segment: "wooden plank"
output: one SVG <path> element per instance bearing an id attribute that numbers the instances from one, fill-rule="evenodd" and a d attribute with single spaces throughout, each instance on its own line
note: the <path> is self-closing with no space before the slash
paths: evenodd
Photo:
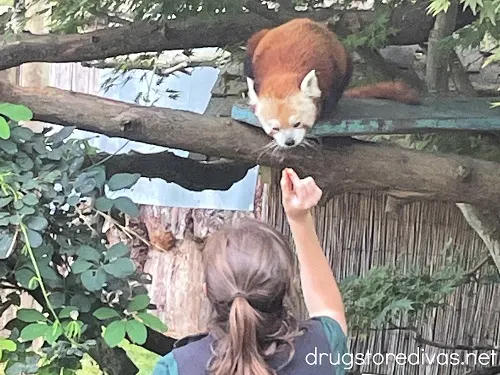
<path id="1" fill-rule="evenodd" d="M 491 108 L 491 102 L 500 100 L 500 98 L 482 98 L 454 97 L 452 98 L 425 98 L 422 105 L 416 106 L 378 99 L 354 99 L 346 98 L 341 100 L 336 115 L 326 121 L 319 122 L 311 129 L 311 134 L 318 136 L 335 136 L 373 134 L 401 134 L 421 132 L 468 130 L 473 131 L 500 131 L 500 108 Z M 233 105 L 231 117 L 235 120 L 254 126 L 260 127 L 259 122 L 250 107 L 245 104 Z"/>

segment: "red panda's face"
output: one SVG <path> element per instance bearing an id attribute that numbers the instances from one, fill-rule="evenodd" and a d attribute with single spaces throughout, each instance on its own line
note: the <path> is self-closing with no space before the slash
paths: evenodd
<path id="1" fill-rule="evenodd" d="M 253 81 L 247 78 L 249 93 L 250 104 L 255 107 L 255 114 L 264 130 L 268 135 L 272 137 L 280 147 L 287 148 L 294 147 L 300 144 L 304 138 L 308 130 L 315 124 L 318 111 L 316 101 L 320 96 L 321 92 L 318 87 L 315 72 L 311 71 L 303 80 L 297 91 L 289 94 L 283 99 L 274 98 L 272 95 L 268 95 L 264 92 L 258 97 L 254 90 Z"/>

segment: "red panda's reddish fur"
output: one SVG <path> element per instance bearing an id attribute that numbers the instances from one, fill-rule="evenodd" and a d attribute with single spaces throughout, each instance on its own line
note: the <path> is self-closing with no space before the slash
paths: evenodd
<path id="1" fill-rule="evenodd" d="M 418 93 L 403 82 L 383 82 L 372 85 L 356 88 L 345 91 L 351 79 L 353 66 L 352 58 L 334 34 L 324 25 L 306 18 L 295 19 L 275 28 L 261 30 L 252 35 L 247 42 L 247 59 L 245 63 L 245 74 L 254 80 L 256 92 L 260 96 L 268 96 L 278 99 L 283 99 L 288 95 L 299 90 L 300 84 L 305 75 L 314 69 L 318 79 L 318 83 L 322 96 L 318 104 L 323 111 L 330 112 L 336 105 L 341 96 L 356 98 L 379 98 L 392 100 L 410 104 L 420 104 Z"/>
<path id="2" fill-rule="evenodd" d="M 414 89 L 410 87 L 405 83 L 401 81 L 396 81 L 394 82 L 381 82 L 370 85 L 353 88 L 345 91 L 344 97 L 355 98 L 371 98 L 386 99 L 413 105 L 421 104 L 421 101 L 418 92 Z"/>

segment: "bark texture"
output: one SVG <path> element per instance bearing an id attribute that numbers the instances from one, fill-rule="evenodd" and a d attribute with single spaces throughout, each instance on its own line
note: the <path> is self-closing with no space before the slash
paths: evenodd
<path id="1" fill-rule="evenodd" d="M 326 139 L 316 148 L 295 148 L 289 151 L 263 152 L 270 139 L 261 129 L 236 122 L 230 119 L 201 115 L 185 111 L 145 107 L 52 88 L 36 89 L 22 88 L 0 82 L 0 100 L 27 105 L 33 112 L 36 120 L 68 126 L 72 125 L 84 130 L 146 143 L 195 152 L 207 155 L 278 168 L 291 167 L 297 170 L 300 175 L 312 175 L 325 193 L 325 200 L 333 194 L 345 191 L 374 189 L 388 191 L 411 192 L 412 196 L 427 199 L 466 203 L 489 207 L 497 205 L 500 200 L 500 167 L 498 163 L 457 156 L 430 154 L 424 152 L 404 149 L 396 146 L 384 145 L 343 138 L 337 139 Z"/>
<path id="2" fill-rule="evenodd" d="M 448 48 L 444 48 L 441 43 L 443 39 L 449 36 L 455 30 L 456 18 L 458 10 L 458 0 L 452 0 L 447 11 L 439 13 L 436 18 L 433 28 L 430 32 L 428 46 L 428 52 L 426 70 L 426 79 L 429 92 L 447 93 L 449 89 L 449 82 L 448 65 L 450 61 L 451 52 Z"/>
<path id="3" fill-rule="evenodd" d="M 39 35 L 24 33 L 17 35 L 14 40 L 0 40 L 0 71 L 29 62 L 77 62 L 104 59 L 121 55 L 145 52 L 153 52 L 167 50 L 209 47 L 224 47 L 244 42 L 255 32 L 261 29 L 275 26 L 297 17 L 308 17 L 322 21 L 338 15 L 339 19 L 331 28 L 342 36 L 354 33 L 373 21 L 376 16 L 373 11 L 352 11 L 342 12 L 331 9 L 304 12 L 286 11 L 275 12 L 253 6 L 258 13 L 249 12 L 236 15 L 223 15 L 207 18 L 193 18 L 186 20 L 172 20 L 165 24 L 157 22 L 137 22 L 126 26 L 107 28 L 87 33 L 60 35 L 55 34 Z M 396 8 L 390 18 L 390 25 L 400 30 L 388 40 L 390 44 L 399 45 L 422 43 L 426 41 L 433 24 L 433 18 L 426 13 L 425 6 L 410 4 Z M 469 11 L 459 12 L 457 19 L 457 28 L 471 22 L 475 17 Z"/>
<path id="4" fill-rule="evenodd" d="M 106 172 L 108 176 L 118 173 L 126 172 L 131 173 L 140 173 L 142 176 L 150 178 L 160 178 L 167 182 L 173 182 L 183 187 L 192 191 L 202 191 L 207 189 L 220 190 L 228 190 L 234 183 L 244 178 L 249 168 L 251 168 L 256 164 L 236 161 L 221 161 L 205 162 L 177 156 L 169 151 L 159 153 L 151 154 L 132 153 L 115 155 L 105 161 L 106 168 Z M 97 162 L 110 156 L 101 154 L 98 159 L 89 162 Z"/>

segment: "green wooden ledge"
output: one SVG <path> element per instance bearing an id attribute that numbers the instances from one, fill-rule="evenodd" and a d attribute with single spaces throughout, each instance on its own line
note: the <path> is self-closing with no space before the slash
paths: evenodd
<path id="1" fill-rule="evenodd" d="M 317 136 L 334 136 L 380 134 L 402 134 L 424 132 L 465 130 L 482 132 L 486 131 L 495 132 L 500 132 L 500 108 L 491 108 L 491 102 L 500 101 L 500 97 L 494 98 L 454 98 L 425 98 L 421 106 L 408 105 L 380 99 L 356 99 L 344 98 L 339 102 L 337 114 L 327 121 L 319 122 L 313 127 L 310 133 Z M 250 107 L 244 104 L 233 105 L 231 117 L 235 120 L 247 124 L 259 127 L 259 122 Z"/>

